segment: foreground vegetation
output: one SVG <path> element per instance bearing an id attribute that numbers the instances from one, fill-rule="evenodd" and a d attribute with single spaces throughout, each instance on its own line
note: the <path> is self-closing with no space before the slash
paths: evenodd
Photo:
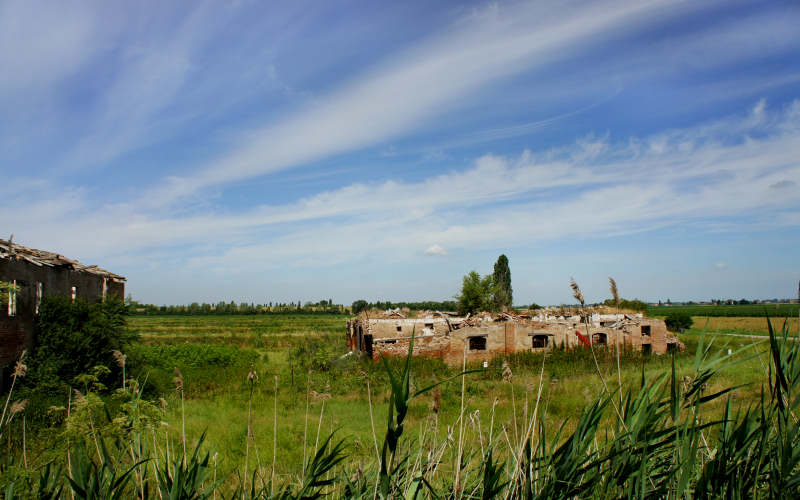
<path id="1" fill-rule="evenodd" d="M 8 451 L 0 461 L 0 482 L 6 498 L 75 496 L 79 498 L 139 497 L 202 498 L 313 498 L 326 492 L 337 497 L 477 498 L 762 497 L 798 494 L 798 426 L 791 413 L 797 405 L 796 385 L 800 376 L 798 344 L 775 334 L 770 342 L 747 339 L 714 339 L 694 329 L 683 336 L 688 352 L 671 357 L 649 358 L 625 351 L 617 358 L 614 349 L 554 351 L 545 355 L 522 354 L 494 360 L 485 371 L 480 366 L 453 368 L 429 359 L 391 359 L 385 365 L 343 355 L 342 318 L 259 316 L 180 318 L 133 317 L 130 328 L 141 338 L 124 346 L 107 371 L 90 369 L 69 381 L 72 391 L 58 392 L 48 407 L 31 402 L 21 410 L 14 401 L 35 395 L 35 387 L 23 387 L 34 369 L 31 356 L 22 370 L 0 426 L 0 447 Z"/>

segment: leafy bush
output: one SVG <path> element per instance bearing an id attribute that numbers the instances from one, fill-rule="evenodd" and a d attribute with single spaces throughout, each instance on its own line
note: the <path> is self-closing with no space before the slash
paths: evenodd
<path id="1" fill-rule="evenodd" d="M 120 299 L 110 299 L 101 303 L 91 303 L 81 299 L 72 300 L 66 297 L 47 297 L 42 300 L 35 328 L 35 340 L 27 361 L 29 372 L 24 382 L 30 387 L 36 387 L 37 391 L 63 396 L 67 385 L 73 385 L 77 376 L 94 372 L 97 366 L 109 367 L 98 382 L 104 382 L 119 376 L 120 370 L 113 358 L 113 350 L 124 351 L 134 337 L 126 328 L 126 307 Z"/>
<path id="2" fill-rule="evenodd" d="M 191 383 L 187 385 L 187 393 L 192 394 L 210 389 L 216 386 L 222 381 L 228 382 L 232 379 L 243 379 L 249 367 L 259 356 L 255 350 L 226 345 L 183 343 L 172 345 L 149 345 L 139 344 L 131 345 L 127 353 L 129 357 L 130 373 L 135 377 L 146 382 L 146 394 L 156 395 L 170 392 L 173 388 L 174 369 L 178 368 Z"/>
<path id="3" fill-rule="evenodd" d="M 668 329 L 672 331 L 681 331 L 689 328 L 692 326 L 693 322 L 692 316 L 685 312 L 677 311 L 671 311 L 665 319 L 665 323 Z"/>

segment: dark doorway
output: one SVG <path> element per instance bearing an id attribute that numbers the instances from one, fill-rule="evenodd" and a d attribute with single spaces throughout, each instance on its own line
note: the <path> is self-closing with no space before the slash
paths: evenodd
<path id="1" fill-rule="evenodd" d="M 650 344 L 643 344 L 642 347 L 642 353 L 645 355 L 651 355 L 652 353 L 652 345 Z"/>
<path id="2" fill-rule="evenodd" d="M 366 353 L 371 359 L 373 355 L 373 336 L 368 334 L 369 335 L 364 335 L 365 349 Z"/>

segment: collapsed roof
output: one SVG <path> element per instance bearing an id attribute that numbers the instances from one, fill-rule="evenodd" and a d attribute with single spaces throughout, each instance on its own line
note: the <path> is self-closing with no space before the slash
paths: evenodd
<path id="1" fill-rule="evenodd" d="M 0 239 L 0 259 L 17 260 L 23 260 L 40 267 L 64 268 L 78 272 L 84 272 L 108 278 L 116 282 L 125 282 L 126 278 L 106 270 L 102 269 L 95 265 L 86 265 L 76 260 L 70 259 L 59 254 L 42 250 L 34 249 L 13 243 L 13 236 L 8 240 Z"/>

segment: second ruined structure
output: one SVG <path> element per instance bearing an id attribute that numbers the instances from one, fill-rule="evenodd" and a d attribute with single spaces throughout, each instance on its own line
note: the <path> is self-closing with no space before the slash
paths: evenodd
<path id="1" fill-rule="evenodd" d="M 446 313 L 427 313 L 421 317 L 407 318 L 399 311 L 390 311 L 380 317 L 361 316 L 347 322 L 347 346 L 352 351 L 361 351 L 375 360 L 380 355 L 407 355 L 412 334 L 414 338 L 413 356 L 438 357 L 451 364 L 460 363 L 465 356 L 468 361 L 486 360 L 496 355 L 545 350 L 557 347 L 569 348 L 588 347 L 601 348 L 619 343 L 620 347 L 649 354 L 662 354 L 675 350 L 683 350 L 684 346 L 675 336 L 668 332 L 664 322 L 638 314 L 593 314 L 583 319 L 578 316 L 563 317 L 543 313 L 536 315 L 483 314 L 472 317 L 459 317 Z"/>

